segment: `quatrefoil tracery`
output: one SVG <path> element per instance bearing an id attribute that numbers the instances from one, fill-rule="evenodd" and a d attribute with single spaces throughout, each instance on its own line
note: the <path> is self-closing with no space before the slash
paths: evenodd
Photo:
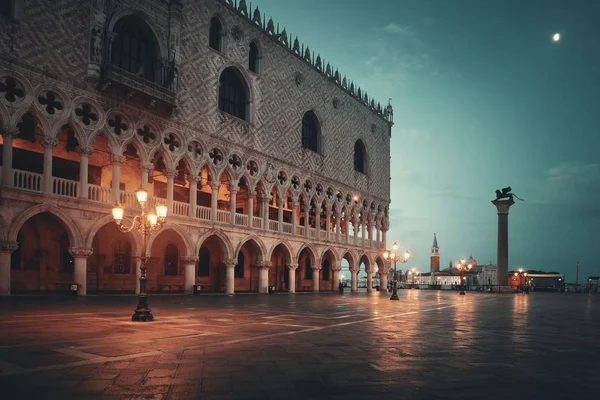
<path id="1" fill-rule="evenodd" d="M 229 160 L 228 161 L 234 171 L 238 171 L 239 169 L 242 165 L 242 161 L 238 155 L 234 154 L 229 158 Z"/>
<path id="2" fill-rule="evenodd" d="M 143 127 L 137 129 L 137 133 L 141 138 L 141 139 L 145 144 L 149 144 L 155 141 L 157 135 L 153 132 L 151 127 L 147 125 L 143 125 Z"/>
<path id="3" fill-rule="evenodd" d="M 83 103 L 76 107 L 75 111 L 75 115 L 78 116 L 84 125 L 89 126 L 93 121 L 94 125 L 98 120 L 98 115 L 95 111 L 90 104 Z"/>
<path id="4" fill-rule="evenodd" d="M 125 121 L 121 114 L 116 113 L 113 117 L 108 119 L 108 125 L 113 128 L 112 131 L 113 131 L 115 135 L 120 136 L 120 135 L 128 130 L 128 126 Z"/>
<path id="5" fill-rule="evenodd" d="M 287 175 L 284 171 L 280 171 L 277 178 L 279 182 L 279 184 L 283 186 L 284 185 L 287 183 L 287 179 L 288 179 Z"/>
<path id="6" fill-rule="evenodd" d="M 25 92 L 14 78 L 10 77 L 6 77 L 2 80 L 0 80 L 0 92 L 4 93 L 5 99 L 9 102 L 16 102 L 18 98 L 21 99 L 25 97 Z"/>
<path id="7" fill-rule="evenodd" d="M 48 114 L 54 115 L 58 111 L 63 110 L 64 106 L 60 99 L 54 92 L 50 91 L 46 91 L 46 92 L 38 96 L 38 100 L 40 104 L 45 106 L 45 109 Z"/>
<path id="8" fill-rule="evenodd" d="M 164 144 L 168 146 L 169 151 L 173 152 L 179 150 L 181 146 L 181 143 L 177 136 L 172 133 L 169 133 L 164 139 Z"/>
<path id="9" fill-rule="evenodd" d="M 247 165 L 247 169 L 249 173 L 252 177 L 256 176 L 258 173 L 258 166 L 256 162 L 251 160 L 252 161 L 249 161 Z"/>
<path id="10" fill-rule="evenodd" d="M 223 160 L 223 156 L 222 152 L 218 148 L 213 148 L 209 154 L 209 157 L 212 161 L 214 165 L 220 165 Z"/>
<path id="11" fill-rule="evenodd" d="M 300 180 L 297 176 L 293 176 L 291 182 L 293 188 L 297 190 L 300 186 Z"/>
<path id="12" fill-rule="evenodd" d="M 188 153 L 192 159 L 197 160 L 201 159 L 202 155 L 202 150 L 201 145 L 197 142 L 193 141 L 195 142 L 191 142 L 188 146 Z"/>

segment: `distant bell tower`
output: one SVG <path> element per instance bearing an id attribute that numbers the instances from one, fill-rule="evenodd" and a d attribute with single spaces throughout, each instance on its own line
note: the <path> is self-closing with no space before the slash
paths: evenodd
<path id="1" fill-rule="evenodd" d="M 434 238 L 432 247 L 431 252 L 430 267 L 430 271 L 432 274 L 440 271 L 440 262 L 439 247 L 437 241 L 436 235 L 434 232 Z"/>

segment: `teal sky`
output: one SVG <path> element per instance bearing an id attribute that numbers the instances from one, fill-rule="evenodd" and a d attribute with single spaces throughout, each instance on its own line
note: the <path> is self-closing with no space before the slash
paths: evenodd
<path id="1" fill-rule="evenodd" d="M 513 205 L 510 216 L 510 267 L 566 272 L 569 283 L 575 279 L 575 263 L 580 262 L 580 282 L 589 275 L 600 275 L 598 228 L 600 224 L 600 22 L 600 0 L 388 0 L 372 1 L 312 0 L 259 0 L 260 10 L 327 60 L 382 103 L 391 97 L 395 112 L 395 125 L 392 132 L 391 230 L 388 234 L 388 245 L 395 240 L 414 253 L 409 265 L 428 272 L 430 248 L 434 231 L 438 234 L 442 266 L 471 253 L 481 263 L 496 262 L 497 216 L 492 201 L 495 189 L 511 185 L 515 193 L 526 200 Z M 559 43 L 550 40 L 555 32 L 562 34 Z"/>

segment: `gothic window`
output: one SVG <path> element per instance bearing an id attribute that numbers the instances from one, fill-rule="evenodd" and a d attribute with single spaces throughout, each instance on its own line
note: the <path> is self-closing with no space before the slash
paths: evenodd
<path id="1" fill-rule="evenodd" d="M 309 258 L 307 258 L 305 264 L 305 274 L 304 278 L 308 280 L 312 280 L 313 278 L 313 272 L 311 262 Z"/>
<path id="2" fill-rule="evenodd" d="M 224 70 L 220 76 L 219 97 L 219 109 L 236 117 L 245 120 L 246 118 L 247 97 L 245 85 L 237 71 L 231 67 Z"/>
<path id="3" fill-rule="evenodd" d="M 219 20 L 215 16 L 211 20 L 209 34 L 209 46 L 217 51 L 221 51 L 222 37 L 222 26 Z"/>
<path id="4" fill-rule="evenodd" d="M 257 45 L 253 42 L 251 44 L 250 42 L 249 55 L 249 70 L 253 72 L 258 73 L 259 71 L 259 53 Z"/>
<path id="5" fill-rule="evenodd" d="M 74 264 L 73 259 L 69 251 L 70 244 L 69 243 L 69 238 L 65 232 L 60 238 L 60 272 L 65 273 L 74 273 Z"/>
<path id="6" fill-rule="evenodd" d="M 29 114 L 25 114 L 17 125 L 19 132 L 18 137 L 31 142 L 35 142 L 35 134 L 36 122 L 34 118 Z"/>
<path id="7" fill-rule="evenodd" d="M 210 252 L 208 248 L 204 247 L 202 247 L 199 253 L 198 276 L 203 277 L 209 277 L 210 275 Z"/>
<path id="8" fill-rule="evenodd" d="M 318 150 L 319 126 L 318 121 L 315 114 L 311 110 L 304 115 L 302 123 L 302 147 L 317 152 Z"/>
<path id="9" fill-rule="evenodd" d="M 244 267 L 245 259 L 244 254 L 240 251 L 238 255 L 238 260 L 237 264 L 234 269 L 234 277 L 237 278 L 244 278 Z"/>
<path id="10" fill-rule="evenodd" d="M 131 15 L 119 20 L 115 25 L 114 32 L 116 36 L 112 48 L 112 53 L 111 64 L 126 71 L 154 82 L 155 74 L 155 65 L 158 56 L 155 36 L 149 27 L 140 17 Z"/>
<path id="11" fill-rule="evenodd" d="M 365 146 L 361 140 L 356 140 L 354 147 L 354 170 L 361 173 L 366 173 L 365 163 L 366 155 Z"/>
<path id="12" fill-rule="evenodd" d="M 0 16 L 3 16 L 7 18 L 11 18 L 13 14 L 13 1 L 15 0 L 0 0 Z"/>
<path id="13" fill-rule="evenodd" d="M 179 257 L 178 250 L 176 246 L 172 244 L 168 244 L 165 249 L 164 264 L 164 274 L 173 276 L 174 275 L 178 275 L 178 265 Z"/>
<path id="14" fill-rule="evenodd" d="M 113 270 L 115 274 L 130 274 L 131 256 L 131 247 L 129 242 L 124 240 L 117 240 L 113 245 Z"/>
<path id="15" fill-rule="evenodd" d="M 322 268 L 322 279 L 325 281 L 329 281 L 330 271 L 330 262 L 327 258 L 323 263 Z"/>

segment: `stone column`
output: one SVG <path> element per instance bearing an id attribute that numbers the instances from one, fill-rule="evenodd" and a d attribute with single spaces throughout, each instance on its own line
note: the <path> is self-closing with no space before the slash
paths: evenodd
<path id="1" fill-rule="evenodd" d="M 88 146 L 78 146 L 77 150 L 80 156 L 80 163 L 79 186 L 78 198 L 88 199 L 88 173 L 89 155 L 93 152 L 93 148 Z"/>
<path id="2" fill-rule="evenodd" d="M 346 243 L 349 244 L 350 244 L 350 234 L 349 236 L 350 230 L 349 230 L 351 222 L 352 221 L 348 220 L 346 222 L 345 220 L 346 228 Z"/>
<path id="3" fill-rule="evenodd" d="M 231 215 L 230 217 L 231 221 L 230 221 L 232 225 L 235 225 L 236 208 L 237 202 L 237 197 L 238 187 L 239 186 L 232 184 L 230 188 L 230 211 Z"/>
<path id="4" fill-rule="evenodd" d="M 147 190 L 148 185 L 149 181 L 149 171 L 153 169 L 154 167 L 155 166 L 151 163 L 147 162 L 141 162 L 140 164 L 141 178 L 141 187 L 146 190 Z"/>
<path id="5" fill-rule="evenodd" d="M 389 266 L 387 266 L 383 269 L 379 269 L 380 279 L 380 292 L 388 292 L 388 275 L 390 270 Z"/>
<path id="6" fill-rule="evenodd" d="M 358 233 L 359 220 L 358 219 L 353 222 L 354 232 L 354 245 L 358 245 L 359 234 Z"/>
<path id="7" fill-rule="evenodd" d="M 361 226 L 361 234 L 362 232 L 361 238 L 362 246 L 364 246 L 367 238 L 366 225 L 366 219 L 364 213 L 360 222 Z"/>
<path id="8" fill-rule="evenodd" d="M 341 214 L 338 212 L 336 212 L 335 215 L 336 220 L 335 223 L 335 228 L 336 232 L 335 237 L 336 242 L 340 243 L 341 233 Z"/>
<path id="9" fill-rule="evenodd" d="M 80 284 L 78 291 L 78 295 L 83 296 L 87 294 L 87 258 L 93 254 L 93 249 L 89 248 L 69 248 L 69 252 L 74 259 L 74 283 Z"/>
<path id="10" fill-rule="evenodd" d="M 371 220 L 370 219 L 367 223 L 367 230 L 368 234 L 369 246 L 371 249 L 373 246 L 373 225 Z"/>
<path id="11" fill-rule="evenodd" d="M 189 188 L 189 218 L 196 218 L 197 196 L 197 185 L 200 180 L 200 176 L 188 176 Z"/>
<path id="12" fill-rule="evenodd" d="M 284 206 L 284 202 L 279 196 L 276 201 L 277 201 L 278 211 L 278 231 L 283 234 L 283 222 Z"/>
<path id="13" fill-rule="evenodd" d="M 12 167 L 13 151 L 13 140 L 18 136 L 18 131 L 9 132 L 5 131 L 2 131 L 3 143 L 2 155 L 3 159 L 2 172 L 2 176 L 1 183 L 3 187 L 12 187 L 14 183 L 13 171 Z"/>
<path id="14" fill-rule="evenodd" d="M 43 170 L 43 177 L 42 190 L 44 194 L 53 194 L 52 179 L 52 155 L 53 149 L 59 142 L 57 138 L 49 137 L 45 136 L 41 139 L 41 143 L 44 147 Z"/>
<path id="15" fill-rule="evenodd" d="M 327 233 L 326 236 L 326 240 L 331 240 L 331 223 L 332 211 L 328 209 L 326 211 L 326 226 L 325 228 Z"/>
<path id="16" fill-rule="evenodd" d="M 167 169 L 164 173 L 167 178 L 167 207 L 169 211 L 169 213 L 173 213 L 174 190 L 174 179 L 176 175 L 177 177 L 177 171 L 174 169 Z"/>
<path id="17" fill-rule="evenodd" d="M 258 282 L 258 292 L 262 294 L 268 294 L 269 273 L 269 269 L 273 264 L 270 262 L 257 262 L 257 267 L 259 271 Z"/>
<path id="18" fill-rule="evenodd" d="M 321 206 L 317 206 L 315 210 L 315 235 L 317 240 L 320 240 L 320 222 L 321 218 L 320 216 L 321 210 Z"/>
<path id="19" fill-rule="evenodd" d="M 313 293 L 318 293 L 320 288 L 320 272 L 321 268 L 319 267 L 313 266 L 312 269 L 313 273 L 312 277 L 313 289 Z"/>
<path id="20" fill-rule="evenodd" d="M 373 277 L 373 267 L 368 267 L 370 268 L 366 269 L 367 277 L 367 293 L 371 293 L 372 292 L 373 280 L 372 275 Z"/>
<path id="21" fill-rule="evenodd" d="M 253 201 L 255 193 L 250 191 L 247 192 L 248 200 L 247 198 L 248 214 L 248 226 L 251 230 L 253 227 L 253 218 L 254 214 L 253 207 Z"/>
<path id="22" fill-rule="evenodd" d="M 338 290 L 339 282 L 339 274 L 341 270 L 341 262 L 337 262 L 337 263 L 332 264 L 332 276 L 333 286 L 333 290 Z"/>
<path id="23" fill-rule="evenodd" d="M 387 232 L 387 227 L 383 226 L 382 227 L 382 242 L 381 246 L 382 248 L 386 248 L 387 244 L 386 236 Z"/>
<path id="24" fill-rule="evenodd" d="M 309 236 L 309 232 L 310 224 L 309 225 L 310 214 L 309 210 L 311 205 L 305 204 L 303 208 L 304 216 L 304 227 L 305 229 L 304 236 L 307 237 Z"/>
<path id="25" fill-rule="evenodd" d="M 297 224 L 297 214 L 298 202 L 294 200 L 292 200 L 292 235 L 296 236 L 297 234 L 296 230 Z"/>
<path id="26" fill-rule="evenodd" d="M 358 290 L 357 283 L 357 279 L 359 270 L 358 267 L 354 266 L 352 266 L 350 267 L 351 277 L 351 290 L 352 292 L 356 292 Z"/>
<path id="27" fill-rule="evenodd" d="M 218 191 L 220 186 L 220 182 L 211 182 L 210 185 L 212 190 L 211 199 L 211 220 L 213 221 L 217 221 L 218 196 Z"/>
<path id="28" fill-rule="evenodd" d="M 498 223 L 497 254 L 497 267 L 496 284 L 500 286 L 508 285 L 508 249 L 509 245 L 508 238 L 508 221 L 509 209 L 515 202 L 511 199 L 506 200 L 495 200 L 491 202 L 497 207 Z"/>
<path id="29" fill-rule="evenodd" d="M 193 294 L 193 287 L 196 281 L 196 265 L 199 259 L 197 256 L 186 256 L 181 258 L 181 262 L 185 265 L 184 286 L 184 290 L 185 294 Z"/>
<path id="30" fill-rule="evenodd" d="M 296 271 L 298 267 L 298 266 L 297 262 L 293 264 L 287 265 L 288 271 L 288 282 L 289 290 L 288 288 L 289 293 L 295 293 L 296 289 Z"/>
<path id="31" fill-rule="evenodd" d="M 235 259 L 231 259 L 226 262 L 226 293 L 230 295 L 234 295 L 235 270 L 234 272 L 235 267 L 237 264 L 237 260 Z"/>
<path id="32" fill-rule="evenodd" d="M 1 241 L 0 244 L 0 296 L 9 296 L 11 291 L 11 255 L 13 251 L 17 250 L 18 246 L 18 242 L 8 241 Z"/>
<path id="33" fill-rule="evenodd" d="M 263 229 L 265 230 L 269 230 L 269 217 L 268 213 L 270 197 L 271 196 L 267 195 L 262 197 L 261 198 L 261 211 L 263 222 Z"/>
<path id="34" fill-rule="evenodd" d="M 120 166 L 124 163 L 126 159 L 124 156 L 111 154 L 110 159 L 112 163 L 112 187 L 111 191 L 112 195 L 112 202 L 120 202 L 120 185 L 119 187 L 120 179 Z"/>

